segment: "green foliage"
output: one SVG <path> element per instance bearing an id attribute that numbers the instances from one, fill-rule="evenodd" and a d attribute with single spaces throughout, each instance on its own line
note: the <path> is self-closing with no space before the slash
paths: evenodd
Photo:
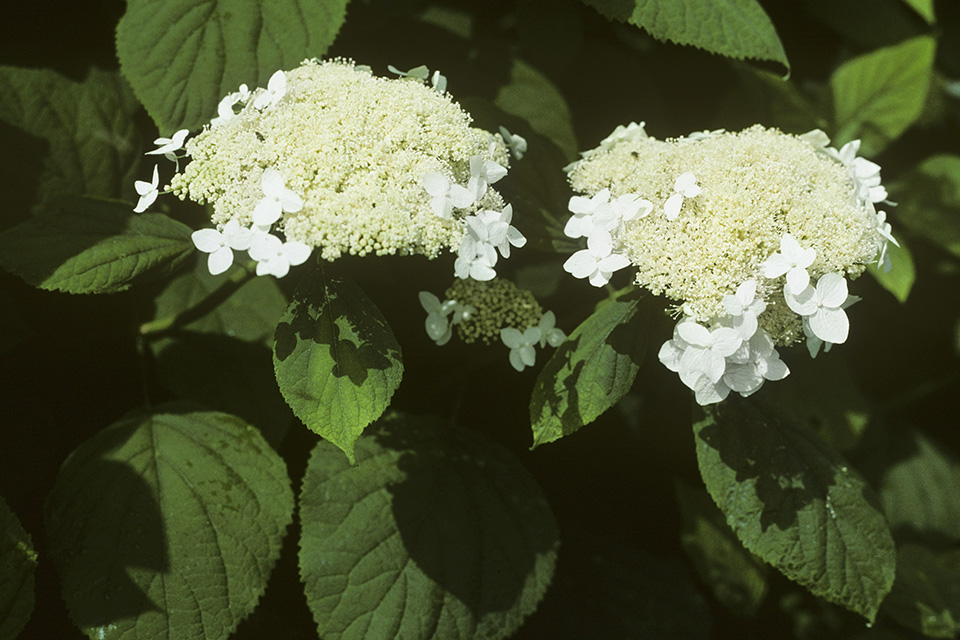
<path id="1" fill-rule="evenodd" d="M 83 82 L 74 82 L 50 70 L 0 67 L 0 120 L 44 140 L 49 146 L 49 151 L 44 157 L 37 193 L 42 203 L 61 193 L 92 195 L 106 197 L 127 197 L 133 194 L 133 182 L 139 168 L 141 139 L 133 123 L 133 116 L 140 107 L 125 81 L 116 73 L 92 69 Z"/>
<path id="2" fill-rule="evenodd" d="M 903 225 L 911 232 L 960 257 L 960 155 L 937 154 L 926 159 L 896 183 L 894 188 L 900 203 L 896 210 L 895 222 Z"/>
<path id="3" fill-rule="evenodd" d="M 788 69 L 790 65 L 774 26 L 760 4 L 753 0 L 582 0 L 609 18 L 623 21 L 640 27 L 659 40 L 694 46 L 710 52 L 737 59 L 746 58 L 778 62 Z"/>
<path id="4" fill-rule="evenodd" d="M 310 607 L 322 638 L 508 638 L 536 608 L 552 578 L 558 543 L 556 523 L 537 483 L 513 455 L 478 434 L 432 419 L 392 415 L 356 443 L 356 466 L 351 467 L 338 451 L 321 442 L 311 454 L 300 498 L 300 569 Z"/>
<path id="5" fill-rule="evenodd" d="M 309 428 L 340 448 L 352 463 L 354 443 L 364 428 L 381 416 L 400 383 L 403 371 L 400 346 L 379 309 L 354 282 L 339 277 L 325 274 L 321 267 L 308 273 L 300 283 L 292 301 L 276 330 L 274 353 L 275 374 L 282 394 L 293 411 Z"/>
<path id="6" fill-rule="evenodd" d="M 902 0 L 908 5 L 928 23 L 932 25 L 936 23 L 933 0 Z"/>
<path id="7" fill-rule="evenodd" d="M 869 272 L 883 288 L 890 292 L 899 302 L 905 303 L 916 279 L 916 269 L 912 254 L 903 239 L 898 238 L 899 246 L 892 243 L 888 243 L 888 252 L 890 259 L 891 267 L 890 271 L 885 271 L 882 265 L 873 264 L 868 268 Z"/>
<path id="8" fill-rule="evenodd" d="M 253 609 L 264 590 L 293 511 L 293 495 L 283 460 L 273 452 L 255 429 L 230 414 L 195 412 L 170 404 L 148 413 L 132 413 L 85 442 L 65 461 L 45 508 L 52 555 L 60 574 L 64 597 L 74 621 L 89 637 L 107 639 L 133 636 L 226 638 Z"/>
<path id="9" fill-rule="evenodd" d="M 861 154 L 869 156 L 878 153 L 890 142 L 897 138 L 921 116 L 930 86 L 936 43 L 932 37 L 920 36 L 890 47 L 885 47 L 847 61 L 834 72 L 830 79 L 834 108 L 834 136 L 838 145 L 859 137 L 862 141 Z"/>
<path id="10" fill-rule="evenodd" d="M 931 638 L 956 638 L 960 630 L 960 549 L 934 550 L 923 545 L 907 543 L 898 548 L 897 561 L 897 577 L 893 589 L 884 605 L 884 610 L 900 623 L 918 631 Z"/>
<path id="11" fill-rule="evenodd" d="M 560 148 L 569 161 L 577 156 L 579 146 L 572 126 L 571 115 L 565 99 L 552 82 L 535 68 L 519 59 L 515 59 L 511 68 L 511 82 L 500 89 L 496 98 L 496 105 L 505 112 L 525 119 L 533 129 L 550 140 Z"/>
<path id="12" fill-rule="evenodd" d="M 217 115 L 217 105 L 223 97 L 245 83 L 252 87 L 263 86 L 275 71 L 294 67 L 307 57 L 323 55 L 332 43 L 344 20 L 348 0 L 277 0 L 267 3 L 251 3 L 240 0 L 129 0 L 125 14 L 116 27 L 117 52 L 122 72 L 162 133 L 168 135 L 181 128 L 196 129 Z"/>
<path id="13" fill-rule="evenodd" d="M 609 301 L 603 304 L 574 330 L 546 364 L 539 374 L 530 403 L 530 414 L 535 447 L 573 433 L 591 422 L 621 399 L 630 390 L 645 354 L 648 338 L 646 332 L 648 317 L 637 299 Z"/>
<path id="14" fill-rule="evenodd" d="M 5 500 L 0 497 L 0 612 L 4 612 L 0 620 L 0 640 L 12 640 L 17 637 L 33 612 L 35 601 L 34 585 L 37 556 L 31 537 L 23 529 L 17 517 L 9 508 Z"/>
<path id="15" fill-rule="evenodd" d="M 876 497 L 860 476 L 817 436 L 787 414 L 780 416 L 774 406 L 761 400 L 732 398 L 710 410 L 694 425 L 698 463 L 708 490 L 744 547 L 817 595 L 859 613 L 872 622 L 893 583 L 895 563 L 893 540 Z"/>
<path id="16" fill-rule="evenodd" d="M 63 196 L 50 205 L 49 209 L 0 234 L 0 264 L 32 285 L 43 289 L 75 293 L 113 293 L 126 290 L 134 285 L 168 275 L 195 252 L 188 227 L 162 214 L 134 213 L 128 203 L 87 197 L 81 198 Z"/>

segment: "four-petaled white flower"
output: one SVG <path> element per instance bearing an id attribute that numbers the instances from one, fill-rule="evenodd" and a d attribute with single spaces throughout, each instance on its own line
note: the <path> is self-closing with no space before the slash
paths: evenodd
<path id="1" fill-rule="evenodd" d="M 208 269 L 211 275 L 217 275 L 226 271 L 234 262 L 233 250 L 245 250 L 249 249 L 254 238 L 254 233 L 250 228 L 241 227 L 237 220 L 232 219 L 223 226 L 222 232 L 215 229 L 202 229 L 193 232 L 191 236 L 193 242 L 200 251 L 210 254 L 207 261 Z"/>
<path id="2" fill-rule="evenodd" d="M 429 70 L 427 66 L 423 65 L 418 66 L 407 71 L 401 71 L 392 65 L 388 65 L 387 67 L 389 71 L 396 74 L 401 77 L 407 77 L 417 79 L 425 82 L 429 76 Z"/>
<path id="3" fill-rule="evenodd" d="M 474 201 L 478 201 L 483 197 L 486 192 L 488 185 L 496 182 L 503 178 L 507 173 L 507 169 L 496 162 L 492 160 L 486 160 L 480 155 L 470 157 L 470 168 L 471 174 L 467 186 L 467 190 L 472 194 Z"/>
<path id="4" fill-rule="evenodd" d="M 256 225 L 261 226 L 271 225 L 281 218 L 282 212 L 297 213 L 303 208 L 303 199 L 293 191 L 285 187 L 284 179 L 278 171 L 272 167 L 264 170 L 261 181 L 264 196 L 256 206 L 253 212 L 253 220 Z"/>
<path id="5" fill-rule="evenodd" d="M 268 234 L 256 234 L 248 251 L 251 258 L 257 261 L 256 274 L 260 276 L 269 274 L 281 279 L 287 274 L 291 266 L 297 266 L 307 261 L 313 249 L 306 244 L 295 241 L 282 242 L 276 235 Z"/>
<path id="6" fill-rule="evenodd" d="M 786 288 L 792 293 L 800 293 L 809 283 L 809 275 L 806 269 L 812 264 L 816 256 L 816 250 L 812 248 L 803 249 L 790 233 L 785 233 L 781 240 L 780 250 L 773 254 L 762 263 L 761 268 L 764 276 L 768 278 L 776 278 L 786 273 Z"/>
<path id="7" fill-rule="evenodd" d="M 456 277 L 463 279 L 470 278 L 479 281 L 488 281 L 493 279 L 496 275 L 494 268 L 497 261 L 497 255 L 496 248 L 488 242 L 488 227 L 476 216 L 472 216 L 467 221 L 467 230 L 458 249 L 458 256 L 454 265 Z"/>
<path id="8" fill-rule="evenodd" d="M 187 129 L 181 129 L 174 133 L 171 138 L 159 137 L 154 140 L 154 144 L 159 145 L 157 149 L 147 152 L 146 155 L 164 155 L 165 158 L 171 161 L 177 161 L 175 152 L 181 149 L 186 138 L 189 132 Z"/>
<path id="9" fill-rule="evenodd" d="M 526 243 L 526 239 L 521 232 L 511 225 L 512 219 L 512 205 L 507 204 L 502 212 L 485 210 L 467 219 L 468 228 L 475 232 L 477 240 L 484 242 L 496 248 L 504 258 L 510 258 L 510 245 L 521 249 Z"/>
<path id="10" fill-rule="evenodd" d="M 518 134 L 513 134 L 503 126 L 499 126 L 499 132 L 506 145 L 510 150 L 515 159 L 520 160 L 526 152 L 528 148 L 527 140 Z"/>
<path id="11" fill-rule="evenodd" d="M 475 200 L 473 193 L 461 185 L 453 184 L 444 176 L 437 172 L 428 172 L 423 176 L 422 183 L 425 189 L 432 199 L 431 206 L 435 214 L 444 219 L 450 219 L 454 208 L 463 209 L 469 207 L 474 204 Z"/>
<path id="12" fill-rule="evenodd" d="M 245 103 L 249 100 L 250 92 L 246 84 L 241 84 L 238 91 L 229 94 L 222 99 L 218 104 L 218 116 L 211 120 L 211 126 L 214 128 L 221 126 L 233 119 L 236 115 L 233 108 L 236 104 L 241 102 Z"/>
<path id="13" fill-rule="evenodd" d="M 587 248 L 576 252 L 565 261 L 563 268 L 577 278 L 588 278 L 590 283 L 596 287 L 601 287 L 608 283 L 613 272 L 629 266 L 630 262 L 626 256 L 612 252 L 613 243 L 610 233 L 605 231 L 599 231 L 588 237 Z"/>
<path id="14" fill-rule="evenodd" d="M 862 157 L 857 157 L 850 168 L 850 172 L 856 185 L 859 197 L 862 201 L 876 203 L 886 200 L 888 196 L 886 189 L 882 186 L 880 174 L 881 167 L 875 163 Z"/>
<path id="15" fill-rule="evenodd" d="M 785 284 L 784 295 L 788 307 L 807 321 L 812 334 L 821 340 L 832 343 L 843 343 L 847 338 L 849 330 L 849 321 L 844 310 L 848 295 L 847 283 L 843 276 L 837 273 L 829 273 L 822 276 L 815 287 L 809 285 L 796 295 Z"/>
<path id="16" fill-rule="evenodd" d="M 541 334 L 540 341 L 540 347 L 544 349 L 547 343 L 553 347 L 557 347 L 565 341 L 566 335 L 563 331 L 555 326 L 556 321 L 555 314 L 551 311 L 547 311 L 541 317 L 538 324 L 538 328 Z"/>
<path id="17" fill-rule="evenodd" d="M 743 340 L 748 340 L 757 332 L 758 323 L 757 318 L 766 308 L 766 303 L 762 300 L 756 298 L 757 281 L 750 279 L 741 284 L 738 288 L 735 295 L 725 295 L 722 301 L 724 308 L 728 315 L 731 327 L 737 330 Z"/>
<path id="18" fill-rule="evenodd" d="M 158 176 L 158 168 L 155 164 L 151 182 L 137 180 L 134 184 L 135 190 L 140 197 L 136 206 L 133 211 L 139 213 L 144 211 L 151 206 L 158 196 L 159 177 Z"/>
<path id="19" fill-rule="evenodd" d="M 645 122 L 636 123 L 631 121 L 628 125 L 618 125 L 613 132 L 601 141 L 600 146 L 601 149 L 611 148 L 621 142 L 642 140 L 648 138 L 645 128 Z M 583 155 L 590 152 L 584 152 L 580 154 Z"/>
<path id="20" fill-rule="evenodd" d="M 617 232 L 624 223 L 645 217 L 653 210 L 653 204 L 635 194 L 625 194 L 612 201 L 595 209 L 591 221 L 594 230 L 608 231 L 612 233 Z"/>
<path id="21" fill-rule="evenodd" d="M 263 110 L 277 103 L 286 94 L 286 78 L 283 70 L 278 70 L 269 78 L 267 89 L 254 100 L 253 105 L 257 110 Z"/>
<path id="22" fill-rule="evenodd" d="M 746 397 L 757 391 L 766 380 L 776 381 L 785 378 L 789 373 L 788 367 L 782 362 L 772 340 L 766 331 L 759 329 L 748 342 L 744 343 L 739 351 L 728 358 L 722 381 L 731 389 Z"/>
<path id="23" fill-rule="evenodd" d="M 697 184 L 697 180 L 695 176 L 692 172 L 684 172 L 676 179 L 674 187 L 674 192 L 667 200 L 664 205 L 664 211 L 667 219 L 671 221 L 675 220 L 678 216 L 682 207 L 685 198 L 691 198 L 695 197 L 701 193 L 701 187 Z"/>
<path id="24" fill-rule="evenodd" d="M 679 372 L 682 380 L 693 388 L 690 383 L 702 374 L 714 383 L 720 380 L 724 373 L 726 358 L 738 350 L 742 343 L 742 339 L 736 330 L 726 327 L 717 327 L 711 330 L 693 321 L 679 323 L 676 328 L 677 333 L 686 346 L 679 360 Z"/>
<path id="25" fill-rule="evenodd" d="M 452 327 L 447 317 L 454 309 L 457 302 L 450 300 L 441 303 L 437 296 L 429 292 L 420 291 L 419 298 L 421 305 L 428 315 L 425 321 L 425 328 L 428 335 L 439 347 L 446 344 L 452 336 Z"/>
<path id="26" fill-rule="evenodd" d="M 518 371 L 522 371 L 527 366 L 533 366 L 535 362 L 535 346 L 541 339 L 541 333 L 539 327 L 531 327 L 522 332 L 514 328 L 505 328 L 501 330 L 501 338 L 503 342 L 510 350 L 509 360 L 512 366 Z"/>
<path id="27" fill-rule="evenodd" d="M 589 198 L 581 196 L 574 196 L 569 199 L 568 208 L 573 214 L 568 220 L 564 228 L 565 235 L 572 238 L 589 237 L 594 230 L 593 215 L 609 206 L 610 189 L 604 188 Z"/>

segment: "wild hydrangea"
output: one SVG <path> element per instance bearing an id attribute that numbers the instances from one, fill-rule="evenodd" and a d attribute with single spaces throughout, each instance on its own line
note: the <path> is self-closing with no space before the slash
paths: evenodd
<path id="1" fill-rule="evenodd" d="M 757 125 L 740 132 L 709 131 L 677 139 L 657 140 L 632 123 L 629 129 L 621 128 L 568 168 L 570 185 L 580 194 L 571 198 L 566 235 L 586 238 L 586 248 L 574 254 L 563 267 L 576 277 L 587 277 L 596 287 L 605 284 L 617 269 L 633 267 L 635 284 L 673 300 L 681 319 L 672 339 L 661 348 L 660 360 L 694 390 L 701 405 L 719 401 L 732 390 L 749 396 L 767 380 L 781 379 L 789 373 L 775 349 L 806 338 L 811 355 L 847 339 L 850 324 L 844 310 L 858 298 L 848 295 L 847 280 L 857 278 L 871 261 L 885 263 L 887 242 L 894 242 L 885 213 L 876 208 L 887 199 L 876 164 L 856 156 L 858 141 L 835 150 L 821 130 L 797 137 Z M 641 204 L 638 210 L 614 205 L 625 201 Z"/>

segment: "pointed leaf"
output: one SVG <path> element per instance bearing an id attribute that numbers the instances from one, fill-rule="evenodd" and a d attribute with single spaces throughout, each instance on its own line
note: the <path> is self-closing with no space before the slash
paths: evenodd
<path id="1" fill-rule="evenodd" d="M 902 0 L 908 5 L 929 24 L 933 25 L 936 21 L 934 9 L 934 4 L 933 0 Z"/>
<path id="2" fill-rule="evenodd" d="M 757 0 L 582 0 L 608 18 L 627 22 L 643 29 L 658 40 L 693 46 L 718 54 L 737 59 L 769 60 L 780 63 L 789 70 L 789 63 L 775 28 Z"/>
<path id="3" fill-rule="evenodd" d="M 895 564 L 893 540 L 876 497 L 861 477 L 816 435 L 797 422 L 778 415 L 774 405 L 764 404 L 760 398 L 730 398 L 723 404 L 713 408 L 694 425 L 700 470 L 709 492 L 744 546 L 790 578 L 816 594 L 873 620 L 893 581 Z"/>
<path id="4" fill-rule="evenodd" d="M 568 160 L 576 158 L 579 146 L 573 129 L 571 115 L 566 100 L 554 84 L 544 75 L 534 67 L 519 59 L 513 59 L 510 82 L 499 89 L 496 99 L 496 105 L 504 111 L 525 119 L 533 129 L 553 142 L 562 150 Z"/>
<path id="5" fill-rule="evenodd" d="M 905 303 L 916 279 L 916 273 L 913 258 L 908 246 L 903 239 L 897 238 L 900 246 L 889 243 L 887 249 L 892 268 L 888 271 L 884 271 L 883 265 L 871 264 L 868 270 L 881 286 L 888 291 L 901 303 Z"/>
<path id="6" fill-rule="evenodd" d="M 898 137 L 921 116 L 930 85 L 935 49 L 935 39 L 929 36 L 920 36 L 890 47 L 885 47 L 853 59 L 840 66 L 831 77 L 830 82 L 834 102 L 835 142 L 840 145 L 857 137 L 863 140 L 862 155 L 876 154 L 890 142 Z"/>
<path id="7" fill-rule="evenodd" d="M 960 155 L 938 154 L 925 159 L 918 167 L 896 183 L 894 190 L 900 203 L 895 212 L 894 225 L 903 226 L 912 232 L 960 257 Z"/>
<path id="8" fill-rule="evenodd" d="M 355 283 L 333 276 L 326 276 L 321 269 L 308 272 L 300 283 L 292 301 L 276 330 L 274 354 L 275 373 L 282 394 L 296 416 L 312 430 L 339 447 L 352 462 L 354 442 L 365 428 L 382 415 L 401 380 L 403 369 L 400 347 L 389 326 L 377 307 Z"/>
<path id="9" fill-rule="evenodd" d="M 302 532 L 299 562 L 308 600 L 322 638 L 495 639 L 510 637 L 541 600 L 553 576 L 558 538 L 556 523 L 538 484 L 513 455 L 481 436 L 432 419 L 392 416 L 356 444 L 356 466 L 351 467 L 338 451 L 323 442 L 311 454 L 300 497 Z"/>
<path id="10" fill-rule="evenodd" d="M 59 193 L 85 194 L 106 197 L 133 197 L 133 179 L 138 175 L 141 142 L 132 118 L 140 107 L 126 82 L 116 73 L 92 69 L 83 83 L 74 82 L 50 70 L 0 67 L 0 121 L 6 122 L 46 141 L 49 145 L 38 189 L 39 198 L 44 202 Z"/>
<path id="11" fill-rule="evenodd" d="M 122 71 L 162 133 L 167 136 L 182 128 L 196 130 L 216 116 L 218 102 L 242 84 L 265 87 L 273 72 L 294 68 L 305 58 L 322 56 L 333 41 L 344 20 L 348 0 L 275 0 L 265 3 L 252 3 L 241 0 L 128 0 L 126 12 L 117 25 L 117 52 Z"/>
<path id="12" fill-rule="evenodd" d="M 284 461 L 271 449 L 255 429 L 231 415 L 209 412 L 192 412 L 170 404 L 151 413 L 130 414 L 81 445 L 65 462 L 44 510 L 52 554 L 61 578 L 64 598 L 75 623 L 91 638 L 164 637 L 226 638 L 258 602 L 279 553 L 283 535 L 292 518 L 293 496 Z"/>
<path id="13" fill-rule="evenodd" d="M 565 342 L 559 346 L 538 376 L 530 404 L 530 414 L 535 447 L 570 434 L 591 422 L 621 399 L 632 386 L 646 350 L 646 335 L 647 317 L 638 306 L 638 300 L 614 300 L 604 304 L 574 330 Z"/>
<path id="14" fill-rule="evenodd" d="M 23 529 L 17 517 L 9 508 L 5 500 L 0 497 L 0 613 L 0 640 L 11 640 L 16 638 L 32 614 L 35 603 L 34 583 L 37 558 L 31 537 Z"/>

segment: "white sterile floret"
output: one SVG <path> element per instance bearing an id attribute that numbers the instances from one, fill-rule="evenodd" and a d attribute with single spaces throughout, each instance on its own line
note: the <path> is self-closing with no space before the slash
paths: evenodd
<path id="1" fill-rule="evenodd" d="M 452 336 L 452 326 L 446 317 L 455 310 L 456 302 L 447 300 L 442 303 L 437 296 L 430 292 L 420 291 L 419 298 L 421 305 L 428 315 L 424 322 L 427 335 L 439 346 L 446 344 Z"/>
<path id="2" fill-rule="evenodd" d="M 528 148 L 528 144 L 526 139 L 518 134 L 514 134 L 504 127 L 500 125 L 499 132 L 509 150 L 515 159 L 522 159 Z"/>
<path id="3" fill-rule="evenodd" d="M 589 237 L 595 229 L 593 217 L 596 213 L 609 206 L 610 189 L 602 189 L 589 198 L 578 196 L 571 197 L 568 204 L 568 208 L 573 214 L 567 221 L 564 230 L 565 235 L 572 238 Z"/>
<path id="4" fill-rule="evenodd" d="M 226 271 L 234 262 L 233 250 L 245 250 L 249 249 L 254 238 L 254 232 L 250 229 L 241 227 L 238 221 L 230 220 L 223 227 L 222 232 L 215 229 L 202 229 L 193 232 L 191 236 L 193 242 L 200 251 L 210 254 L 207 262 L 210 275 L 217 275 Z"/>
<path id="5" fill-rule="evenodd" d="M 286 95 L 287 87 L 287 79 L 285 74 L 282 70 L 278 70 L 269 79 L 267 88 L 254 99 L 253 107 L 259 110 L 263 110 L 276 104 Z"/>
<path id="6" fill-rule="evenodd" d="M 158 174 L 158 168 L 155 164 L 153 171 L 151 182 L 137 180 L 134 184 L 135 190 L 140 197 L 136 206 L 133 211 L 139 213 L 144 211 L 152 205 L 158 196 L 159 179 Z"/>
<path id="7" fill-rule="evenodd" d="M 697 183 L 697 179 L 694 173 L 688 171 L 681 174 L 676 180 L 674 186 L 674 192 L 667 200 L 664 205 L 664 210 L 667 220 L 672 221 L 678 217 L 685 198 L 691 198 L 695 197 L 701 193 L 701 188 Z"/>
<path id="8" fill-rule="evenodd" d="M 439 70 L 435 70 L 431 78 L 431 85 L 441 94 L 445 92 L 447 87 L 447 78 L 441 74 L 440 74 Z"/>
<path id="9" fill-rule="evenodd" d="M 423 64 L 406 71 L 402 71 L 391 65 L 387 65 L 388 70 L 392 73 L 404 78 L 412 78 L 425 82 L 429 76 L 429 68 Z"/>
<path id="10" fill-rule="evenodd" d="M 748 342 L 744 342 L 740 349 L 728 358 L 722 380 L 731 389 L 746 397 L 757 391 L 766 380 L 776 381 L 785 378 L 789 373 L 789 369 L 781 360 L 769 335 L 761 329 L 754 334 Z"/>
<path id="11" fill-rule="evenodd" d="M 422 184 L 431 198 L 431 206 L 435 214 L 442 219 L 451 219 L 454 208 L 463 209 L 470 207 L 475 203 L 476 197 L 471 191 L 461 185 L 453 184 L 443 175 L 437 172 L 429 172 L 423 176 Z"/>
<path id="12" fill-rule="evenodd" d="M 187 129 L 181 129 L 174 133 L 171 138 L 159 137 L 153 143 L 159 145 L 157 149 L 147 152 L 146 155 L 164 155 L 165 158 L 171 161 L 176 161 L 175 152 L 181 149 L 186 138 L 189 132 Z"/>
<path id="13" fill-rule="evenodd" d="M 791 310 L 804 318 L 813 334 L 822 341 L 839 344 L 847 340 L 849 329 L 849 321 L 843 308 L 848 299 L 848 290 L 846 281 L 841 274 L 830 273 L 822 276 L 818 281 L 816 287 L 809 285 L 798 294 L 793 294 L 785 285 L 784 296 L 787 304 Z"/>
<path id="14" fill-rule="evenodd" d="M 816 258 L 816 251 L 811 248 L 804 249 L 791 234 L 787 233 L 781 238 L 780 250 L 769 257 L 762 265 L 763 275 L 768 278 L 776 278 L 786 274 L 787 288 L 793 293 L 799 293 L 809 284 L 809 275 L 807 270 Z"/>
<path id="15" fill-rule="evenodd" d="M 248 251 L 251 258 L 257 262 L 256 272 L 258 276 L 267 275 L 272 275 L 278 278 L 286 276 L 291 266 L 295 266 L 305 263 L 313 249 L 305 244 L 295 241 L 281 241 L 278 237 L 271 234 L 256 234 Z"/>
<path id="16" fill-rule="evenodd" d="M 566 335 L 563 331 L 555 326 L 556 321 L 555 314 L 551 311 L 546 311 L 541 317 L 537 327 L 541 333 L 540 343 L 540 347 L 543 348 L 548 344 L 553 347 L 557 347 L 565 341 Z"/>
<path id="17" fill-rule="evenodd" d="M 212 127 L 218 127 L 232 120 L 236 115 L 233 107 L 239 103 L 247 104 L 250 96 L 250 92 L 246 84 L 241 84 L 238 91 L 227 95 L 218 104 L 218 116 L 212 119 L 210 123 Z"/>
<path id="18" fill-rule="evenodd" d="M 605 149 L 613 147 L 622 142 L 647 139 L 648 135 L 645 130 L 645 122 L 631 122 L 627 125 L 618 125 L 611 134 L 602 140 L 599 146 L 600 149 Z"/>
<path id="19" fill-rule="evenodd" d="M 739 349 L 742 343 L 742 339 L 736 330 L 726 327 L 716 327 L 711 330 L 695 322 L 684 322 L 677 325 L 677 333 L 687 345 L 680 359 L 679 370 L 682 380 L 686 377 L 693 378 L 699 375 L 704 375 L 712 382 L 717 382 L 723 375 L 725 368 L 725 359 Z"/>
<path id="20" fill-rule="evenodd" d="M 504 177 L 507 173 L 507 169 L 496 162 L 492 160 L 486 159 L 478 155 L 470 158 L 470 177 L 467 185 L 467 189 L 473 196 L 475 201 L 481 200 L 486 193 L 488 185 L 495 183 Z"/>
<path id="21" fill-rule="evenodd" d="M 763 300 L 756 297 L 757 281 L 750 279 L 741 284 L 734 295 L 728 295 L 723 297 L 723 304 L 728 316 L 729 325 L 738 332 L 743 340 L 749 340 L 757 331 L 759 315 L 765 311 L 767 305 Z"/>
<path id="22" fill-rule="evenodd" d="M 253 212 L 253 223 L 260 226 L 271 225 L 281 218 L 283 212 L 294 213 L 299 212 L 303 207 L 303 200 L 299 195 L 290 189 L 286 188 L 284 179 L 278 171 L 272 167 L 267 169 L 262 173 L 261 183 L 263 196 Z"/>
<path id="23" fill-rule="evenodd" d="M 715 137 L 726 132 L 726 130 L 722 128 L 721 129 L 696 131 L 687 135 L 684 139 L 688 141 L 699 141 Z"/>
<path id="24" fill-rule="evenodd" d="M 515 328 L 505 328 L 501 330 L 501 340 L 510 349 L 509 360 L 511 365 L 518 371 L 523 371 L 525 367 L 535 365 L 535 346 L 541 339 L 540 329 L 536 327 L 531 327 L 522 332 Z"/>
<path id="25" fill-rule="evenodd" d="M 611 234 L 605 231 L 597 231 L 588 237 L 587 248 L 576 252 L 565 261 L 563 269 L 579 279 L 588 278 L 591 285 L 601 287 L 608 283 L 613 272 L 629 266 L 630 262 L 626 256 L 613 252 L 613 245 Z"/>

